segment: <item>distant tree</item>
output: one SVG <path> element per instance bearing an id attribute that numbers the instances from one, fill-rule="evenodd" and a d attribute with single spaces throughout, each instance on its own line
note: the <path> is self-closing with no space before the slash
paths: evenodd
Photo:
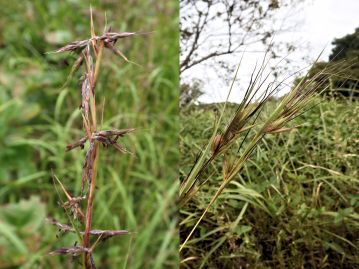
<path id="1" fill-rule="evenodd" d="M 182 105 L 188 104 L 190 97 L 195 98 L 199 94 L 188 94 L 188 88 L 198 89 L 201 85 L 192 85 L 193 82 L 186 80 L 187 73 L 191 78 L 191 71 L 193 67 L 200 66 L 217 74 L 218 78 L 226 82 L 227 74 L 232 74 L 235 67 L 233 62 L 223 57 L 230 55 L 234 57 L 238 53 L 245 51 L 252 53 L 260 52 L 261 53 L 268 49 L 270 53 L 268 56 L 272 58 L 282 57 L 295 49 L 295 44 L 283 42 L 272 42 L 274 35 L 291 29 L 295 26 L 284 21 L 284 16 L 279 11 L 286 7 L 286 12 L 295 10 L 302 4 L 309 0 L 180 0 L 180 63 L 181 83 L 184 84 L 181 88 L 180 97 Z M 254 45 L 256 49 L 246 50 L 247 45 Z M 284 59 L 284 62 L 288 63 L 289 59 Z M 281 72 L 278 67 L 276 72 Z M 287 68 L 288 64 L 281 68 Z M 206 75 L 210 74 L 205 70 Z"/>
<path id="2" fill-rule="evenodd" d="M 332 52 L 329 57 L 330 62 L 331 61 L 337 61 L 343 59 L 359 58 L 359 28 L 356 28 L 354 33 L 343 36 L 345 37 L 335 39 L 332 43 L 333 47 Z"/>
<path id="3" fill-rule="evenodd" d="M 345 36 L 341 38 L 335 39 L 332 43 L 334 47 L 330 56 L 329 55 L 329 60 L 335 62 L 342 60 L 346 60 L 346 73 L 344 77 L 338 77 L 334 82 L 334 86 L 349 89 L 349 94 L 343 94 L 346 96 L 351 94 L 357 96 L 359 96 L 359 41 L 359 28 L 356 28 L 354 33 Z"/>
<path id="4" fill-rule="evenodd" d="M 248 45 L 259 43 L 268 44 L 272 38 L 273 34 L 284 30 L 290 26 L 283 27 L 285 25 L 275 23 L 277 11 L 282 7 L 295 6 L 306 0 L 203 0 L 180 0 L 180 32 L 181 38 L 180 45 L 180 71 L 181 73 L 197 65 L 219 56 L 232 54 L 238 52 Z M 287 48 L 293 48 L 291 45 Z"/>
<path id="5" fill-rule="evenodd" d="M 359 28 L 356 28 L 354 33 L 346 35 L 343 37 L 334 39 L 332 43 L 333 46 L 332 51 L 329 57 L 329 62 L 320 62 L 314 65 L 311 69 L 309 75 L 312 76 L 323 70 L 326 67 L 336 65 L 338 66 L 336 75 L 330 79 L 326 78 L 324 73 L 319 79 L 324 79 L 324 82 L 320 88 L 321 89 L 328 87 L 329 90 L 324 93 L 325 95 L 329 94 L 337 96 L 342 96 L 346 97 L 351 96 L 359 97 Z"/>
<path id="6" fill-rule="evenodd" d="M 188 105 L 195 100 L 197 100 L 203 93 L 202 89 L 201 91 L 202 86 L 201 82 L 199 80 L 195 80 L 192 84 L 189 84 L 185 83 L 180 86 L 180 107 L 183 107 Z"/>

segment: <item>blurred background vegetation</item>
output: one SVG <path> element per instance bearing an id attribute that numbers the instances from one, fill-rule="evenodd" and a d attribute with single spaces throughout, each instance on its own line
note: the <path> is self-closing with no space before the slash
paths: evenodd
<path id="1" fill-rule="evenodd" d="M 63 1 L 50 0 L 14 1 L 0 0 L 0 23 L 0 255 L 0 268 L 77 268 L 80 263 L 69 257 L 50 257 L 45 255 L 50 251 L 63 246 L 72 246 L 76 240 L 74 236 L 57 234 L 56 228 L 44 224 L 45 217 L 51 216 L 66 224 L 66 218 L 52 183 L 51 169 L 72 194 L 79 193 L 85 151 L 75 150 L 65 154 L 65 146 L 82 136 L 81 127 L 79 76 L 75 76 L 67 87 L 62 87 L 75 59 L 71 54 L 45 54 L 73 41 L 90 37 L 90 1 L 71 0 Z M 93 227 L 99 229 L 128 229 L 132 234 L 110 239 L 97 249 L 94 258 L 99 268 L 172 268 L 178 265 L 178 242 L 176 226 L 175 201 L 177 186 L 178 147 L 176 138 L 178 133 L 178 1 L 129 1 L 103 0 L 91 2 L 94 12 L 95 27 L 99 33 L 104 29 L 106 18 L 113 31 L 154 31 L 151 35 L 138 36 L 118 42 L 117 46 L 128 58 L 142 66 L 129 64 L 106 53 L 98 87 L 98 104 L 105 104 L 103 128 L 137 128 L 136 132 L 122 141 L 134 155 L 122 155 L 112 149 L 100 150 L 98 181 L 95 201 Z"/>

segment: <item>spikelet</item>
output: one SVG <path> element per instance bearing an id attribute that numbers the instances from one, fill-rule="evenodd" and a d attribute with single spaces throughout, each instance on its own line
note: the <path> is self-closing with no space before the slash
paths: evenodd
<path id="1" fill-rule="evenodd" d="M 223 137 L 222 135 L 218 134 L 213 138 L 212 142 L 211 147 L 213 153 L 216 153 L 219 149 L 220 148 Z"/>

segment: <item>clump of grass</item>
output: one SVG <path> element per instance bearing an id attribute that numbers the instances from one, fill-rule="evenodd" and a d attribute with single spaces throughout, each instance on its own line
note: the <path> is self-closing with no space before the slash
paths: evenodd
<path id="1" fill-rule="evenodd" d="M 113 147 L 121 153 L 129 153 L 123 145 L 118 141 L 123 137 L 133 132 L 134 128 L 121 129 L 99 130 L 98 125 L 98 119 L 96 101 L 96 88 L 101 66 L 104 49 L 111 51 L 114 55 L 122 57 L 125 61 L 130 62 L 127 58 L 115 45 L 119 39 L 126 38 L 136 35 L 136 33 L 130 32 L 114 32 L 107 28 L 102 35 L 96 35 L 91 11 L 91 38 L 85 40 L 73 42 L 57 50 L 53 53 L 71 52 L 79 55 L 73 66 L 68 79 L 69 80 L 75 72 L 79 70 L 81 66 L 84 66 L 84 72 L 81 78 L 81 95 L 82 99 L 80 107 L 83 121 L 84 136 L 76 142 L 68 145 L 65 150 L 68 151 L 78 148 L 84 149 L 87 141 L 89 144 L 83 166 L 83 173 L 81 185 L 81 193 L 75 197 L 69 194 L 65 187 L 57 177 L 53 175 L 55 186 L 59 185 L 61 190 L 66 196 L 66 202 L 61 201 L 66 214 L 71 225 L 62 224 L 54 219 L 49 219 L 49 223 L 54 225 L 61 231 L 65 233 L 71 232 L 76 233 L 81 243 L 79 246 L 64 247 L 51 252 L 50 255 L 64 255 L 68 254 L 74 256 L 83 255 L 83 264 L 84 268 L 96 268 L 93 256 L 93 252 L 100 243 L 111 237 L 130 233 L 125 230 L 107 230 L 93 229 L 92 227 L 94 200 L 96 189 L 96 184 L 97 162 L 99 155 L 100 145 L 103 144 L 104 148 Z M 97 240 L 91 240 L 91 235 Z M 84 209 L 83 201 L 86 201 Z"/>
<path id="2" fill-rule="evenodd" d="M 302 116 L 295 118 L 292 125 L 301 125 L 300 130 L 296 129 L 287 132 L 266 136 L 257 148 L 240 173 L 230 182 L 203 219 L 181 254 L 183 258 L 181 264 L 183 268 L 199 268 L 203 262 L 205 268 L 283 268 L 357 268 L 359 263 L 357 256 L 359 245 L 356 239 L 359 231 L 359 220 L 357 215 L 359 182 L 357 178 L 359 161 L 357 151 L 358 143 L 356 125 L 359 102 L 346 100 L 331 100 L 319 97 L 314 102 L 321 102 Z M 210 135 L 210 130 L 204 132 L 205 128 L 213 122 L 212 105 L 194 106 L 182 113 L 182 152 L 189 153 L 182 160 L 181 167 L 188 166 L 195 156 L 189 149 L 204 143 Z M 206 207 L 221 180 L 222 159 L 212 162 L 208 183 L 181 209 L 181 238 L 187 235 Z M 263 116 L 268 116 L 281 100 L 272 99 L 263 112 Z M 225 118 L 235 112 L 236 106 L 229 103 Z M 186 131 L 192 127 L 191 132 Z"/>
<path id="3" fill-rule="evenodd" d="M 273 109 L 270 114 L 263 116 L 264 108 L 271 98 L 285 85 L 286 81 L 299 73 L 295 73 L 279 81 L 269 83 L 267 88 L 260 94 L 263 84 L 270 78 L 264 71 L 269 62 L 264 58 L 259 70 L 253 72 L 242 102 L 238 105 L 231 117 L 231 119 L 221 134 L 219 131 L 226 108 L 226 102 L 219 117 L 215 123 L 212 135 L 206 146 L 196 159 L 192 167 L 181 183 L 179 202 L 182 208 L 208 183 L 207 189 L 212 187 L 210 178 L 215 172 L 209 174 L 205 173 L 217 158 L 223 155 L 221 182 L 215 187 L 215 192 L 205 207 L 202 213 L 187 235 L 182 235 L 182 243 L 180 247 L 180 252 L 186 248 L 191 248 L 187 244 L 194 232 L 213 204 L 243 168 L 254 151 L 267 135 L 290 131 L 299 126 L 288 127 L 287 124 L 302 114 L 313 106 L 317 96 L 329 86 L 325 85 L 325 81 L 336 73 L 341 67 L 342 63 L 335 64 L 319 72 L 313 76 L 305 75 Z M 185 210 L 187 218 L 182 221 L 182 225 L 189 225 L 196 215 L 191 211 Z M 236 226 L 246 210 L 245 205 L 244 210 L 233 224 L 231 230 Z M 238 68 L 230 88 L 229 95 L 232 90 L 238 72 Z M 205 265 L 205 262 L 213 252 L 211 251 L 203 261 L 201 268 Z M 257 198 L 257 204 L 267 211 L 267 209 Z M 185 262 L 192 257 L 184 257 Z M 219 244 L 215 249 L 223 243 L 222 239 Z M 260 197 L 256 194 L 252 193 L 254 197 Z M 195 237 L 194 241 L 199 240 Z"/>

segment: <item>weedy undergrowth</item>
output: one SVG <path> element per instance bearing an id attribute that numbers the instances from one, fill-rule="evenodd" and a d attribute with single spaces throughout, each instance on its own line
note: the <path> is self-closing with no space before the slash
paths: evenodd
<path id="1" fill-rule="evenodd" d="M 288 123 L 302 114 L 316 104 L 312 104 L 316 96 L 329 87 L 324 83 L 329 79 L 337 74 L 339 69 L 343 73 L 342 62 L 332 65 L 310 77 L 309 72 L 303 77 L 298 82 L 281 100 L 268 116 L 263 117 L 262 113 L 265 106 L 268 102 L 287 82 L 291 78 L 298 75 L 299 71 L 289 75 L 282 80 L 267 83 L 271 73 L 265 74 L 265 70 L 269 62 L 265 56 L 258 70 L 254 70 L 251 76 L 250 82 L 244 96 L 243 100 L 237 107 L 229 122 L 221 133 L 219 131 L 226 108 L 227 101 L 214 125 L 212 135 L 204 149 L 200 152 L 188 174 L 184 176 L 180 187 L 179 202 L 181 209 L 209 182 L 208 173 L 204 173 L 209 170 L 211 164 L 219 157 L 223 157 L 222 170 L 222 180 L 216 188 L 216 191 L 205 208 L 203 212 L 190 231 L 181 241 L 180 252 L 186 247 L 189 240 L 200 223 L 210 208 L 232 180 L 238 175 L 260 142 L 269 134 L 276 134 L 289 131 L 300 126 L 286 127 Z M 239 64 L 230 88 L 228 96 L 231 92 L 238 73 Z M 180 225 L 188 224 L 190 221 L 186 218 Z M 268 85 L 262 92 L 264 84 Z M 205 265 L 205 261 L 201 264 L 201 268 Z M 209 173 L 210 178 L 213 173 Z"/>
<path id="2" fill-rule="evenodd" d="M 70 52 L 78 55 L 77 59 L 74 63 L 66 83 L 72 76 L 77 71 L 83 66 L 83 74 L 81 78 L 81 96 L 82 100 L 80 106 L 82 117 L 84 136 L 76 142 L 68 145 L 65 151 L 70 151 L 77 148 L 84 149 L 87 142 L 89 143 L 84 162 L 80 194 L 74 197 L 68 192 L 60 180 L 53 174 L 54 182 L 56 190 L 58 185 L 66 197 L 67 201 L 60 201 L 63 207 L 71 226 L 61 223 L 54 219 L 49 219 L 48 222 L 54 225 L 63 233 L 67 233 L 71 232 L 76 233 L 81 244 L 68 247 L 64 247 L 51 252 L 50 255 L 64 255 L 68 254 L 74 256 L 83 255 L 83 267 L 87 269 L 92 268 L 96 268 L 92 253 L 100 243 L 109 238 L 115 236 L 130 233 L 126 230 L 108 230 L 92 229 L 92 223 L 95 192 L 97 187 L 96 183 L 97 161 L 99 157 L 99 146 L 102 144 L 104 148 L 113 147 L 121 153 L 129 153 L 123 145 L 118 142 L 119 139 L 133 132 L 134 128 L 103 130 L 98 130 L 98 120 L 96 104 L 96 88 L 105 49 L 118 56 L 122 57 L 125 61 L 130 62 L 122 52 L 115 47 L 116 42 L 121 39 L 131 37 L 139 33 L 129 32 L 113 32 L 110 28 L 105 30 L 102 35 L 96 35 L 91 9 L 91 38 L 84 40 L 73 42 L 55 51 L 54 53 Z M 96 239 L 91 240 L 92 237 Z"/>

